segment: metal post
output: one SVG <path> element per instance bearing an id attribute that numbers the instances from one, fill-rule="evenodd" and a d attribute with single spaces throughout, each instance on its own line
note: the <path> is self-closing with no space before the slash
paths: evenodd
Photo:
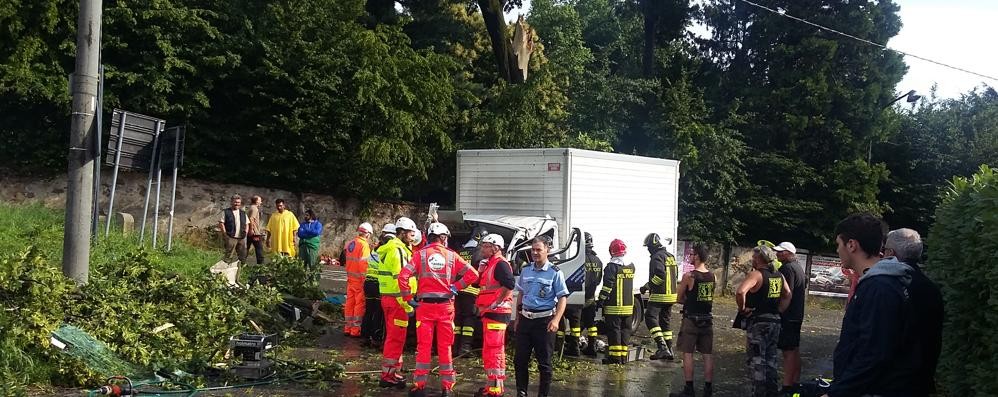
<path id="1" fill-rule="evenodd" d="M 71 78 L 72 105 L 71 128 L 68 155 L 67 187 L 62 269 L 64 274 L 80 284 L 86 284 L 88 280 L 89 266 L 94 161 L 92 149 L 94 114 L 97 108 L 96 100 L 98 85 L 99 46 L 102 26 L 101 19 L 102 5 L 101 0 L 81 0 L 77 26 L 77 49 L 75 71 Z"/>
<path id="2" fill-rule="evenodd" d="M 179 166 L 178 162 L 179 158 L 179 149 L 180 135 L 181 131 L 180 127 L 175 127 L 176 129 L 174 145 L 174 156 L 172 162 L 173 169 L 172 172 L 172 190 L 170 203 L 167 248 L 167 252 L 172 251 L 172 240 L 174 220 L 175 201 L 176 197 L 178 170 Z"/>
<path id="3" fill-rule="evenodd" d="M 150 160 L 150 168 L 147 180 L 147 185 L 144 204 L 144 208 L 142 218 L 140 236 L 140 246 L 144 241 L 144 235 L 148 212 L 149 201 L 151 193 L 151 187 L 154 169 L 153 167 L 156 161 L 155 156 L 158 150 L 158 145 L 159 139 L 158 139 L 161 123 L 160 121 L 156 121 L 155 126 L 151 159 Z"/>
<path id="4" fill-rule="evenodd" d="M 156 170 L 156 192 L 153 218 L 154 218 L 153 224 L 152 247 L 155 249 L 157 245 L 158 229 L 158 219 L 160 204 L 162 172 L 161 166 L 162 156 L 158 149 L 159 145 L 156 144 L 157 149 L 154 154 L 154 158 L 153 165 Z M 161 135 L 158 129 L 156 141 L 158 141 Z"/>
<path id="5" fill-rule="evenodd" d="M 95 156 L 94 165 L 95 170 L 94 175 L 92 215 L 91 241 L 95 241 L 99 235 L 99 203 L 101 192 L 101 175 L 102 153 L 102 125 L 104 81 L 104 69 L 102 65 L 99 68 L 99 76 L 97 98 L 97 108 L 95 116 L 96 120 L 95 138 L 93 147 Z"/>
<path id="6" fill-rule="evenodd" d="M 113 217 L 113 207 L 116 189 L 116 184 L 118 176 L 121 156 L 122 144 L 124 137 L 127 113 L 122 111 L 120 115 L 118 135 L 118 140 L 116 148 L 115 158 L 113 170 L 112 181 L 110 188 L 109 201 L 106 223 L 105 236 L 109 235 L 110 230 Z"/>

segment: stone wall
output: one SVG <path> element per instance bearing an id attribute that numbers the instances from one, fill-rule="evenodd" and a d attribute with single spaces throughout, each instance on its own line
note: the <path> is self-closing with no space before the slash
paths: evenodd
<path id="1" fill-rule="evenodd" d="M 370 222 L 378 232 L 385 223 L 392 222 L 399 216 L 409 216 L 421 225 L 429 205 L 409 203 L 366 202 L 356 199 L 341 199 L 326 195 L 294 192 L 235 184 L 216 183 L 180 177 L 176 194 L 174 237 L 185 236 L 195 239 L 204 239 L 208 236 L 219 241 L 209 243 L 214 246 L 220 245 L 218 234 L 209 232 L 216 228 L 223 209 L 229 207 L 229 198 L 234 194 L 242 195 L 244 205 L 248 205 L 250 196 L 258 195 L 263 198 L 263 223 L 274 209 L 274 199 L 281 198 L 286 200 L 288 208 L 300 217 L 305 208 L 312 208 L 324 225 L 321 253 L 333 256 L 338 256 L 346 240 L 354 237 L 356 228 L 361 222 Z M 0 174 L 0 198 L 9 203 L 40 203 L 48 207 L 61 208 L 65 206 L 66 178 L 62 177 L 46 180 Z M 141 223 L 147 173 L 122 173 L 118 176 L 113 213 L 128 213 L 134 217 L 136 230 Z M 164 174 L 160 197 L 159 220 L 159 244 L 165 246 L 171 189 L 170 177 Z M 106 169 L 102 177 L 100 210 L 102 215 L 106 215 L 111 183 L 111 172 Z M 150 197 L 147 234 L 152 232 L 154 197 Z M 157 188 L 153 185 L 153 195 Z"/>

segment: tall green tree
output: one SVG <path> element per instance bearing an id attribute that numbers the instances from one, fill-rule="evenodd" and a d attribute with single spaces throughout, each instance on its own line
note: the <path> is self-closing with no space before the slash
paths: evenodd
<path id="1" fill-rule="evenodd" d="M 874 144 L 872 157 L 874 161 L 885 163 L 890 173 L 887 183 L 882 185 L 879 196 L 888 208 L 884 219 L 893 227 L 906 227 L 925 232 L 933 223 L 940 194 L 954 177 L 968 177 L 976 171 L 980 165 L 998 165 L 998 94 L 993 88 L 988 87 L 973 91 L 952 99 L 938 99 L 933 95 L 912 112 L 903 111 L 898 114 L 899 129 L 896 134 Z"/>
<path id="2" fill-rule="evenodd" d="M 718 88 L 710 91 L 717 104 L 739 102 L 747 117 L 743 133 L 749 148 L 747 184 L 750 192 L 738 217 L 752 227 L 750 238 L 795 239 L 810 246 L 828 243 L 827 232 L 845 213 L 861 210 L 882 212 L 883 206 L 877 199 L 878 186 L 888 175 L 882 164 L 867 164 L 865 155 L 870 142 L 891 133 L 891 124 L 884 108 L 894 97 L 893 89 L 907 70 L 900 55 L 828 32 L 739 2 L 709 1 L 703 16 L 717 39 L 708 41 L 704 46 L 717 68 Z M 897 34 L 901 26 L 897 5 L 889 1 L 776 0 L 767 4 L 796 16 L 876 42 L 884 43 Z"/>

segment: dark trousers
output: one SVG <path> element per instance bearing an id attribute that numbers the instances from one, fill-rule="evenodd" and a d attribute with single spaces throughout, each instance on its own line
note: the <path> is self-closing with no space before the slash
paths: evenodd
<path id="1" fill-rule="evenodd" d="M 516 387 L 518 391 L 527 391 L 529 383 L 529 363 L 531 352 L 537 360 L 540 377 L 539 396 L 549 396 L 553 371 L 551 359 L 554 348 L 555 333 L 546 331 L 551 320 L 551 316 L 535 319 L 527 319 L 520 315 L 518 321 L 516 333 L 516 346 L 514 363 L 516 379 Z"/>
<path id="2" fill-rule="evenodd" d="M 381 300 L 379 288 L 379 282 L 376 280 L 365 279 L 364 285 L 365 303 L 365 310 L 361 325 L 361 337 L 376 341 L 383 341 L 385 333 L 385 322 L 381 304 Z"/>
<path id="3" fill-rule="evenodd" d="M 256 264 L 260 265 L 264 263 L 265 259 L 264 254 L 265 253 L 264 249 L 263 236 L 258 236 L 258 239 L 254 240 L 252 236 L 247 239 L 247 245 L 253 248 L 255 253 L 256 260 Z"/>
<path id="4" fill-rule="evenodd" d="M 629 346 L 629 341 L 631 334 L 631 316 L 609 315 L 604 316 L 607 325 L 608 355 L 611 359 L 614 359 L 621 363 L 627 362 Z"/>
<path id="5" fill-rule="evenodd" d="M 581 326 L 583 334 L 589 338 L 589 343 L 593 343 L 593 338 L 598 335 L 598 331 L 595 320 L 597 309 L 597 305 L 593 304 L 583 308 L 581 314 Z"/>
<path id="6" fill-rule="evenodd" d="M 565 352 L 578 352 L 579 338 L 582 332 L 581 327 L 581 306 L 572 305 L 567 307 L 564 314 L 564 318 L 568 320 L 568 328 L 564 329 L 565 321 L 562 322 L 557 336 L 564 339 Z"/>
<path id="7" fill-rule="evenodd" d="M 473 339 L 481 334 L 480 327 L 481 323 L 481 319 L 475 315 L 475 302 L 478 296 L 464 292 L 459 292 L 455 300 L 455 325 L 454 332 L 455 336 L 454 351 L 459 351 L 464 343 L 472 343 Z"/>
<path id="8" fill-rule="evenodd" d="M 652 336 L 657 342 L 666 341 L 671 341 L 673 338 L 673 333 L 670 327 L 671 310 L 672 304 L 649 302 L 645 314 L 645 322 Z"/>

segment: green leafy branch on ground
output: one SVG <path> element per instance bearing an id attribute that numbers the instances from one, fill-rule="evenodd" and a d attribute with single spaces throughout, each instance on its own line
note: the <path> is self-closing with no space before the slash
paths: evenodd
<path id="1" fill-rule="evenodd" d="M 52 332 L 64 324 L 73 324 L 103 343 L 122 360 L 152 370 L 183 371 L 199 375 L 208 367 L 224 360 L 230 337 L 252 329 L 250 321 L 263 325 L 268 332 L 284 332 L 288 326 L 275 312 L 275 306 L 285 298 L 275 287 L 257 284 L 234 288 L 206 270 L 217 259 L 218 253 L 190 247 L 183 241 L 176 242 L 173 254 L 144 249 L 132 238 L 113 235 L 95 244 L 92 253 L 90 283 L 81 287 L 62 275 L 57 259 L 61 256 L 61 212 L 34 206 L 19 208 L 0 204 L 0 298 L 4 303 L 0 318 L 0 386 L 8 386 L 3 393 L 18 395 L 25 393 L 24 385 L 90 386 L 103 382 L 112 373 L 100 373 L 86 366 L 85 360 L 61 353 L 49 344 Z M 294 274 L 299 260 L 275 261 L 274 285 L 288 288 L 291 292 L 308 291 L 311 286 L 303 281 L 311 276 L 304 272 Z M 309 378 L 329 380 L 339 374 L 333 366 L 312 367 Z M 295 364 L 308 367 L 308 363 Z"/>

